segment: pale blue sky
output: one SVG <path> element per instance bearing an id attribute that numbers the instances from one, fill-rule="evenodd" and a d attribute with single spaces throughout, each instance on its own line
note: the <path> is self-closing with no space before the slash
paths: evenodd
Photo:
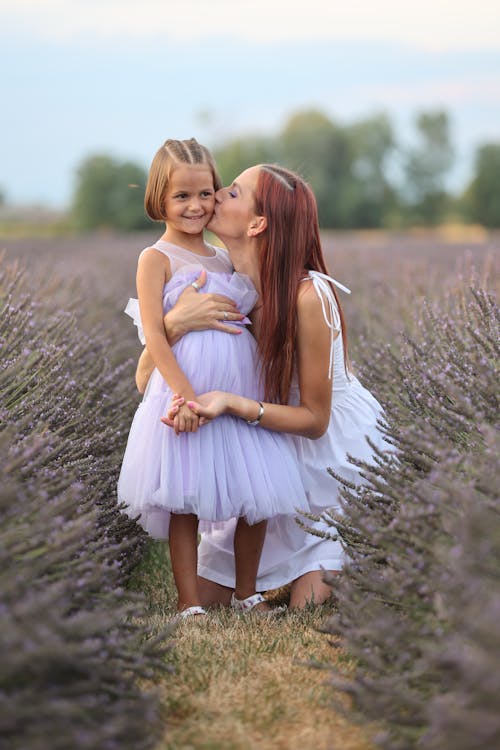
<path id="1" fill-rule="evenodd" d="M 147 168 L 154 152 L 166 137 L 196 137 L 211 147 L 230 137 L 248 133 L 273 134 L 282 127 L 290 113 L 312 106 L 343 123 L 384 110 L 392 118 L 398 135 L 408 139 L 410 122 L 417 111 L 442 107 L 449 111 L 458 157 L 453 183 L 458 186 L 468 178 L 474 146 L 484 141 L 500 141 L 500 3 L 487 0 L 443 0 L 352 2 L 347 7 L 337 0 L 306 0 L 295 6 L 292 0 L 255 0 L 245 5 L 227 0 L 186 0 L 176 3 L 159 0 L 0 0 L 0 58 L 3 74 L 0 83 L 3 134 L 0 143 L 0 186 L 12 202 L 65 206 L 70 202 L 76 166 L 90 153 L 103 152 L 134 160 Z"/>

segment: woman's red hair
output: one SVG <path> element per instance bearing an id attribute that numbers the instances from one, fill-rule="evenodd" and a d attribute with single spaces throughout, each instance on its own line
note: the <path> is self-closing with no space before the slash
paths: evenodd
<path id="1" fill-rule="evenodd" d="M 259 336 L 259 347 L 267 401 L 284 403 L 288 402 L 295 363 L 297 327 L 297 298 L 300 282 L 310 269 L 328 274 L 321 246 L 316 199 L 311 189 L 300 176 L 279 166 L 263 164 L 260 168 L 255 194 L 255 209 L 257 214 L 267 218 L 267 228 L 260 236 L 260 278 L 262 294 L 262 324 Z M 344 357 L 347 363 L 347 337 L 344 316 L 335 290 L 332 286 L 341 319 Z"/>

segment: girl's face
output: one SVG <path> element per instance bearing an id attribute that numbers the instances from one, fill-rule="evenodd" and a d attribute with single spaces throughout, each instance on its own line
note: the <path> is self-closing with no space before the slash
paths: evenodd
<path id="1" fill-rule="evenodd" d="M 195 165 L 179 164 L 174 166 L 171 173 L 165 197 L 165 212 L 167 225 L 169 230 L 192 235 L 201 233 L 211 219 L 215 203 L 215 194 L 212 171 L 205 165 Z"/>
<path id="2" fill-rule="evenodd" d="M 255 211 L 254 198 L 260 167 L 255 166 L 246 170 L 237 177 L 229 187 L 220 189 L 215 195 L 215 204 L 214 213 L 208 228 L 212 231 L 226 243 L 232 239 L 240 239 L 246 236 L 255 218 Z"/>

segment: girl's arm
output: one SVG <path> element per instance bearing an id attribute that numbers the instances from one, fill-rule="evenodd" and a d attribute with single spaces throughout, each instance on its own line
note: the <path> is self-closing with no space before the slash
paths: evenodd
<path id="1" fill-rule="evenodd" d="M 293 406 L 264 403 L 264 412 L 258 424 L 272 430 L 294 434 L 313 439 L 321 437 L 326 431 L 330 418 L 332 390 L 332 383 L 328 376 L 331 339 L 331 333 L 324 320 L 321 302 L 311 282 L 303 282 L 298 299 L 297 365 L 300 391 L 300 406 Z M 205 421 L 212 419 L 222 413 L 230 414 L 248 420 L 253 420 L 258 417 L 260 410 L 259 403 L 252 399 L 228 393 L 213 392 L 199 397 L 197 401 L 191 402 L 193 410 Z M 171 424 L 171 420 L 165 419 L 166 424 Z"/>
<path id="2" fill-rule="evenodd" d="M 145 346 L 142 351 L 137 364 L 135 376 L 136 387 L 142 395 L 145 391 L 146 387 L 155 365 L 150 353 Z"/>
<path id="3" fill-rule="evenodd" d="M 178 363 L 168 342 L 164 328 L 162 300 L 164 286 L 170 275 L 170 269 L 166 267 L 165 257 L 154 249 L 150 249 L 143 253 L 139 259 L 136 279 L 141 317 L 147 348 L 155 365 L 166 382 L 174 392 L 180 394 L 186 399 L 192 399 L 195 395 L 191 385 Z M 195 431 L 198 426 L 198 418 L 194 413 L 188 414 L 188 406 L 180 406 L 178 423 L 183 431 Z"/>

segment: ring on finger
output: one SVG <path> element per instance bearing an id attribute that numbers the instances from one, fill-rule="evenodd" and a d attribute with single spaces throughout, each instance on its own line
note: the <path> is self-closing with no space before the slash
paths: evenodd
<path id="1" fill-rule="evenodd" d="M 200 289 L 200 287 L 195 280 L 191 284 L 192 287 L 197 291 L 201 290 Z"/>
<path id="2" fill-rule="evenodd" d="M 228 313 L 227 311 L 223 311 L 223 316 L 224 320 L 228 320 Z"/>

